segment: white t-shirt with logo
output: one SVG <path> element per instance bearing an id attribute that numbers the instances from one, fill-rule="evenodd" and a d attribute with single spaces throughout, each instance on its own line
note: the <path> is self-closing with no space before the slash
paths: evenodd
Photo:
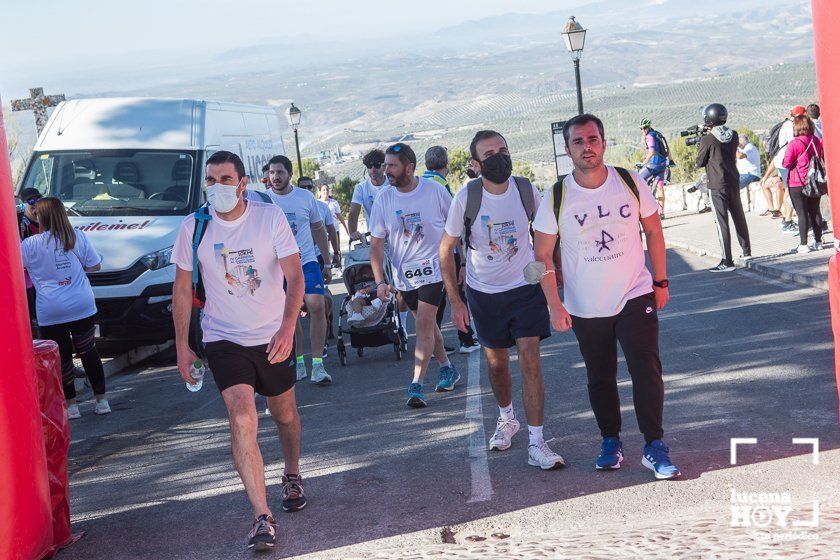
<path id="1" fill-rule="evenodd" d="M 249 201 L 244 214 L 234 221 L 221 220 L 211 207 L 211 218 L 198 251 L 198 259 L 206 297 L 202 325 L 204 343 L 225 340 L 244 346 L 266 345 L 282 324 L 285 303 L 284 276 L 279 260 L 300 251 L 283 212 L 276 205 Z M 193 257 L 192 242 L 195 225 L 194 213 L 182 222 L 172 253 L 172 262 L 185 271 L 193 271 Z"/>
<path id="2" fill-rule="evenodd" d="M 331 197 L 326 201 L 325 201 L 329 208 L 332 214 L 336 218 L 341 212 L 340 206 L 338 201 Z"/>
<path id="3" fill-rule="evenodd" d="M 314 196 L 310 191 L 294 186 L 289 194 L 279 195 L 270 189 L 267 192 L 272 201 L 283 209 L 290 227 L 300 248 L 302 265 L 317 261 L 317 255 L 316 246 L 311 231 L 311 225 L 323 221 Z"/>
<path id="4" fill-rule="evenodd" d="M 36 311 L 39 326 L 48 326 L 80 320 L 94 315 L 97 311 L 93 292 L 84 270 L 100 263 L 102 259 L 96 252 L 82 231 L 75 230 L 76 239 L 73 249 L 67 252 L 56 238 L 46 232 L 37 234 L 24 239 L 21 246 L 22 260 L 36 291 Z"/>
<path id="5" fill-rule="evenodd" d="M 608 167 L 608 177 L 604 184 L 594 189 L 586 189 L 576 183 L 572 174 L 566 176 L 565 195 L 560 222 L 561 255 L 564 286 L 564 305 L 571 315 L 586 318 L 615 316 L 620 313 L 627 301 L 652 292 L 652 277 L 645 265 L 645 254 L 639 230 L 640 204 L 642 218 L 658 212 L 658 205 L 650 191 L 636 173 L 632 173 L 640 196 L 639 202 L 620 177 L 613 167 Z M 534 230 L 554 236 L 558 231 L 558 223 L 554 216 L 553 203 L 553 189 L 548 189 L 533 224 Z"/>
<path id="6" fill-rule="evenodd" d="M 322 219 L 325 228 L 331 225 L 335 227 L 335 221 L 332 214 L 328 204 L 320 200 L 316 199 L 316 204 L 318 208 L 319 213 Z M 316 252 L 316 255 L 321 255 L 320 249 L 316 244 L 315 248 Z M 327 233 L 327 234 L 329 238 L 329 234 Z"/>
<path id="7" fill-rule="evenodd" d="M 514 289 L 526 285 L 523 272 L 526 265 L 534 259 L 527 215 L 514 179 L 510 177 L 506 192 L 499 195 L 491 194 L 485 189 L 482 194 L 481 204 L 475 223 L 471 226 L 470 245 L 475 249 L 463 249 L 470 256 L 467 261 L 466 282 L 469 287 L 483 293 L 494 294 Z M 468 189 L 460 189 L 454 197 L 446 223 L 446 234 L 459 238 L 464 233 L 464 216 L 466 208 Z M 539 191 L 531 184 L 536 209 L 540 204 L 541 200 Z"/>
<path id="8" fill-rule="evenodd" d="M 443 186 L 434 181 L 418 177 L 419 185 L 409 193 L 401 193 L 395 188 L 386 189 L 378 195 L 373 206 L 370 222 L 370 230 L 373 237 L 387 240 L 387 249 L 390 255 L 395 286 L 400 291 L 416 290 L 423 285 L 442 281 L 438 252 L 452 198 Z"/>
<path id="9" fill-rule="evenodd" d="M 366 219 L 369 223 L 371 220 L 371 213 L 374 202 L 379 193 L 385 190 L 390 186 L 387 179 L 382 185 L 378 186 L 374 185 L 369 178 L 355 186 L 351 202 L 362 206 L 364 210 Z"/>

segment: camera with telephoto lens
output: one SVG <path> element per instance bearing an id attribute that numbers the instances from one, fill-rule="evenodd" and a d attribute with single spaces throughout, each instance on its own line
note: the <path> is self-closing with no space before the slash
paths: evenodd
<path id="1" fill-rule="evenodd" d="M 691 146 L 699 144 L 702 136 L 708 133 L 711 127 L 704 125 L 695 125 L 686 128 L 686 129 L 680 132 L 680 136 L 686 138 L 685 142 L 687 146 Z"/>

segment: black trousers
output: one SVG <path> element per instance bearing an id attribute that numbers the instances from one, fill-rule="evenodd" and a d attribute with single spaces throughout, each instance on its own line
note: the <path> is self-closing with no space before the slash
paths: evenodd
<path id="1" fill-rule="evenodd" d="M 633 403 L 640 430 L 648 443 L 663 436 L 663 426 L 664 387 L 658 344 L 658 321 L 655 298 L 652 293 L 629 300 L 618 315 L 610 317 L 588 318 L 572 316 L 572 327 L 577 339 L 587 370 L 589 399 L 599 427 L 602 437 L 618 437 L 621 430 L 620 402 L 617 385 L 617 342 L 621 344 L 632 381 Z"/>
<path id="2" fill-rule="evenodd" d="M 58 344 L 61 363 L 62 380 L 65 398 L 69 400 L 76 397 L 74 381 L 73 355 L 74 351 L 78 354 L 95 395 L 105 395 L 105 378 L 102 362 L 94 343 L 95 327 L 93 315 L 87 318 L 71 322 L 40 327 L 44 339 L 53 340 Z"/>
<path id="3" fill-rule="evenodd" d="M 789 194 L 794 207 L 797 213 L 800 239 L 800 245 L 806 245 L 809 226 L 813 229 L 815 242 L 818 244 L 822 242 L 822 216 L 820 212 L 820 199 L 810 198 L 803 195 L 801 187 L 789 187 Z"/>
<path id="4" fill-rule="evenodd" d="M 717 226 L 723 260 L 732 263 L 731 240 L 729 225 L 729 215 L 731 214 L 740 246 L 744 255 L 750 255 L 751 248 L 747 224 L 740 196 L 740 190 L 737 184 L 710 190 L 715 219 Z"/>
<path id="5" fill-rule="evenodd" d="M 471 345 L 474 340 L 474 333 L 471 326 L 467 324 L 467 331 L 466 333 L 456 329 L 460 343 L 464 345 Z M 440 328 L 444 315 L 444 311 L 446 307 L 447 298 L 443 298 L 438 308 L 436 319 L 438 327 Z M 456 270 L 456 278 L 459 272 L 461 261 L 461 253 L 454 253 L 454 257 Z M 466 303 L 467 299 L 462 286 L 460 287 L 459 292 L 461 299 Z"/>

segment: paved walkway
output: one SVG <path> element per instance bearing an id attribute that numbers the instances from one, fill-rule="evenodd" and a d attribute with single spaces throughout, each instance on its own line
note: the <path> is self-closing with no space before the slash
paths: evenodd
<path id="1" fill-rule="evenodd" d="M 833 252 L 832 247 L 834 240 L 833 232 L 829 232 L 823 236 L 825 249 L 807 254 L 791 254 L 790 251 L 798 246 L 799 239 L 790 232 L 781 232 L 780 220 L 759 216 L 755 213 L 751 212 L 746 214 L 752 247 L 752 259 L 739 265 L 776 278 L 827 290 L 827 263 Z M 722 257 L 712 213 L 683 213 L 669 215 L 663 223 L 666 241 L 669 247 L 688 250 L 699 255 L 714 257 L 715 261 L 710 260 L 710 266 Z M 742 253 L 735 234 L 734 226 L 730 225 L 732 236 L 732 254 L 736 257 Z"/>

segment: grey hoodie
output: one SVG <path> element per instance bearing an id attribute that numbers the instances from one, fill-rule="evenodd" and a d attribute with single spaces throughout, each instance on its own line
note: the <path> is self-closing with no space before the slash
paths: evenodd
<path id="1" fill-rule="evenodd" d="M 737 192 L 739 181 L 739 173 L 737 169 L 737 163 L 738 135 L 733 130 L 723 126 L 718 126 L 711 129 L 711 133 L 702 136 L 699 146 L 698 155 L 696 163 L 697 167 L 705 167 L 708 178 L 708 185 L 709 189 L 715 190 L 727 187 Z"/>
<path id="2" fill-rule="evenodd" d="M 712 127 L 711 132 L 721 143 L 726 144 L 730 141 L 734 133 L 733 130 L 725 126 L 721 125 L 721 126 Z"/>

